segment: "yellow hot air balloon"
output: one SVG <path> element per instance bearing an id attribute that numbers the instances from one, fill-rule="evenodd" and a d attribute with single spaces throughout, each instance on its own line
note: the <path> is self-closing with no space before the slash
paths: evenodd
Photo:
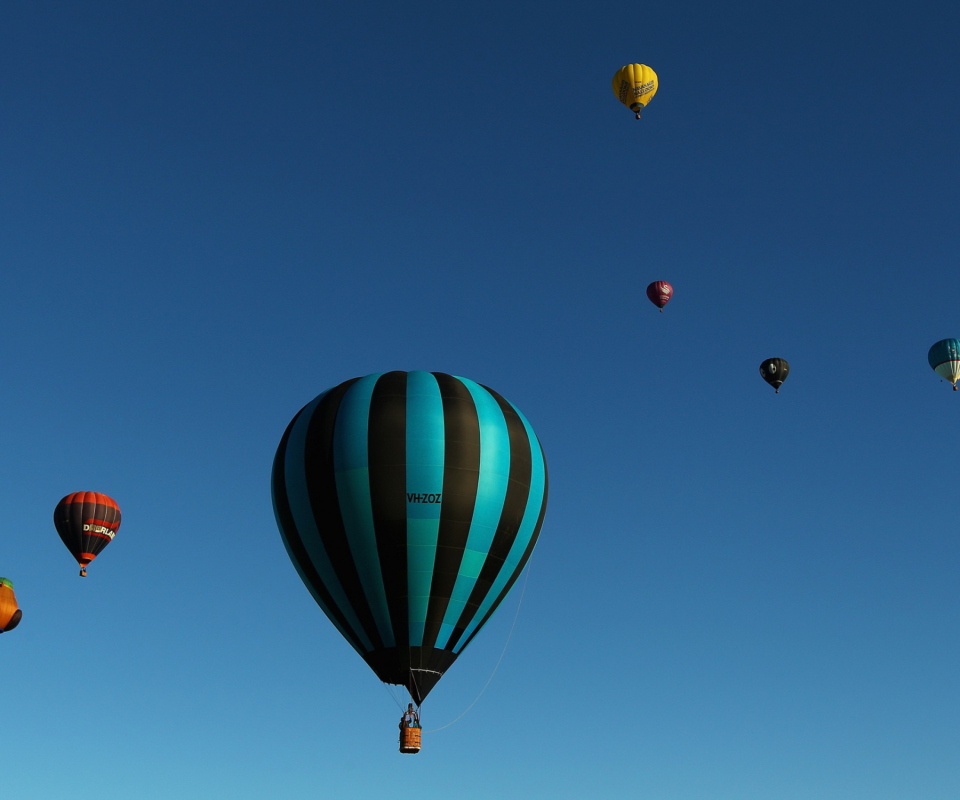
<path id="1" fill-rule="evenodd" d="M 644 64 L 628 64 L 619 69 L 615 75 L 612 84 L 614 93 L 622 103 L 635 112 L 637 120 L 641 118 L 640 112 L 654 96 L 658 88 L 658 79 L 654 70 Z"/>

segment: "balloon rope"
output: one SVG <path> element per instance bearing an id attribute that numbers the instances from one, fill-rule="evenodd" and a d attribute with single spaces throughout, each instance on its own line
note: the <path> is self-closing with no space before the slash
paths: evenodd
<path id="1" fill-rule="evenodd" d="M 409 666 L 409 676 L 415 690 L 415 694 L 411 691 L 411 699 L 413 699 L 419 710 L 421 703 L 417 701 L 417 697 L 420 696 L 420 688 L 417 684 L 417 678 L 415 674 L 415 670 L 412 667 L 412 648 L 408 643 L 408 653 L 407 662 Z"/>
<path id="2" fill-rule="evenodd" d="M 530 572 L 532 557 L 527 562 L 526 572 L 515 616 L 502 651 L 498 660 L 490 676 L 478 695 L 468 707 L 457 717 L 445 725 L 438 728 L 422 732 L 426 734 L 437 732 L 449 727 L 458 721 L 468 713 L 478 701 L 492 681 L 505 655 L 517 623 L 524 596 L 526 587 Z"/>
<path id="3" fill-rule="evenodd" d="M 385 690 L 400 710 L 403 711 L 403 707 L 401 703 L 398 699 L 394 691 L 389 688 L 388 684 L 384 683 L 381 684 Z"/>

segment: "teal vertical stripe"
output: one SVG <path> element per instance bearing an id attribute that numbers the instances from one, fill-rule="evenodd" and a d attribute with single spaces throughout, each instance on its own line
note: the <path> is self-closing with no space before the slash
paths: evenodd
<path id="1" fill-rule="evenodd" d="M 545 462 L 538 440 L 529 423 L 516 407 L 511 404 L 523 423 L 530 444 L 532 465 L 530 490 L 522 521 L 506 560 L 497 577 L 470 623 L 466 628 L 458 646 L 453 650 L 459 654 L 489 610 L 517 568 L 521 558 L 534 533 L 543 503 L 545 492 Z"/>
<path id="2" fill-rule="evenodd" d="M 321 395 L 304 408 L 290 432 L 284 459 L 284 479 L 289 506 L 297 529 L 310 560 L 337 606 L 353 629 L 354 634 L 369 652 L 373 646 L 353 610 L 341 585 L 320 537 L 310 502 L 303 465 L 307 430 L 312 416 L 324 395 Z M 323 604 L 311 589 L 314 598 L 323 609 Z M 304 579 L 305 584 L 310 589 L 310 583 Z"/>
<path id="3" fill-rule="evenodd" d="M 352 557 L 371 612 L 384 646 L 391 647 L 396 644 L 389 613 L 377 547 L 369 482 L 368 447 L 368 418 L 374 386 L 382 373 L 367 376 L 355 382 L 343 396 L 336 418 L 333 440 L 335 480 L 343 522 Z"/>
<path id="4" fill-rule="evenodd" d="M 506 497 L 510 466 L 510 445 L 507 425 L 498 403 L 488 391 L 474 381 L 458 377 L 470 393 L 477 410 L 480 434 L 480 460 L 477 496 L 466 545 L 449 603 L 445 613 L 436 644 L 437 648 L 445 648 L 472 591 L 493 541 Z"/>
<path id="5" fill-rule="evenodd" d="M 442 397 L 435 377 L 430 372 L 414 371 L 407 374 L 406 419 L 407 561 L 408 584 L 409 636 L 412 647 L 422 645 L 438 540 L 443 482 L 445 435 Z"/>

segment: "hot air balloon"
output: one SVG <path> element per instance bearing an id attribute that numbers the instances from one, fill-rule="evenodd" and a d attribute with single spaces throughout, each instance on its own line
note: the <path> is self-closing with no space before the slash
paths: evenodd
<path id="1" fill-rule="evenodd" d="M 672 297 L 674 292 L 672 285 L 665 281 L 654 281 L 647 286 L 646 291 L 646 295 L 651 302 L 658 307 L 661 312 Z"/>
<path id="2" fill-rule="evenodd" d="M 952 384 L 954 391 L 958 389 L 957 383 L 960 378 L 960 339 L 951 338 L 939 341 L 932 346 L 928 353 L 928 362 L 937 374 Z"/>
<path id="3" fill-rule="evenodd" d="M 760 367 L 760 374 L 767 383 L 774 387 L 777 393 L 779 393 L 779 389 L 789 374 L 789 365 L 787 361 L 781 358 L 773 358 L 763 361 Z"/>
<path id="4" fill-rule="evenodd" d="M 654 70 L 644 64 L 628 64 L 619 69 L 613 78 L 612 84 L 614 93 L 622 103 L 635 112 L 636 118 L 640 119 L 642 110 L 654 96 L 658 88 L 658 79 Z"/>
<path id="5" fill-rule="evenodd" d="M 87 565 L 114 539 L 121 522 L 121 512 L 116 502 L 105 494 L 94 492 L 74 492 L 64 497 L 54 510 L 54 523 L 62 541 L 80 565 L 80 576 L 85 578 Z"/>
<path id="6" fill-rule="evenodd" d="M 316 397 L 295 416 L 282 437 L 273 465 L 272 490 L 276 519 L 289 556 L 314 600 L 382 682 L 406 687 L 418 707 L 507 595 L 530 557 L 542 525 L 547 499 L 547 467 L 538 439 L 524 416 L 498 393 L 471 380 L 442 373 L 392 371 L 348 380 Z"/>
<path id="7" fill-rule="evenodd" d="M 22 616 L 22 611 L 19 609 L 14 591 L 13 583 L 9 580 L 5 578 L 0 578 L 0 633 L 7 632 L 13 629 L 20 623 Z"/>

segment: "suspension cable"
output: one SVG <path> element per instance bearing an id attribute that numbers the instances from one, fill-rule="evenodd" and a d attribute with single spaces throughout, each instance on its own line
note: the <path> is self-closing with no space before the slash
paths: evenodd
<path id="1" fill-rule="evenodd" d="M 402 712 L 404 710 L 402 704 L 395 694 L 394 690 L 391 689 L 388 684 L 382 682 L 381 686 L 382 685 L 390 697 L 401 711 Z"/>
<path id="2" fill-rule="evenodd" d="M 502 651 L 493 671 L 489 677 L 478 695 L 462 713 L 450 722 L 438 728 L 422 732 L 425 734 L 437 732 L 449 727 L 465 716 L 473 707 L 478 701 L 492 681 L 505 655 L 517 623 L 531 569 L 532 555 L 526 566 L 526 573 L 516 611 L 513 621 Z"/>

